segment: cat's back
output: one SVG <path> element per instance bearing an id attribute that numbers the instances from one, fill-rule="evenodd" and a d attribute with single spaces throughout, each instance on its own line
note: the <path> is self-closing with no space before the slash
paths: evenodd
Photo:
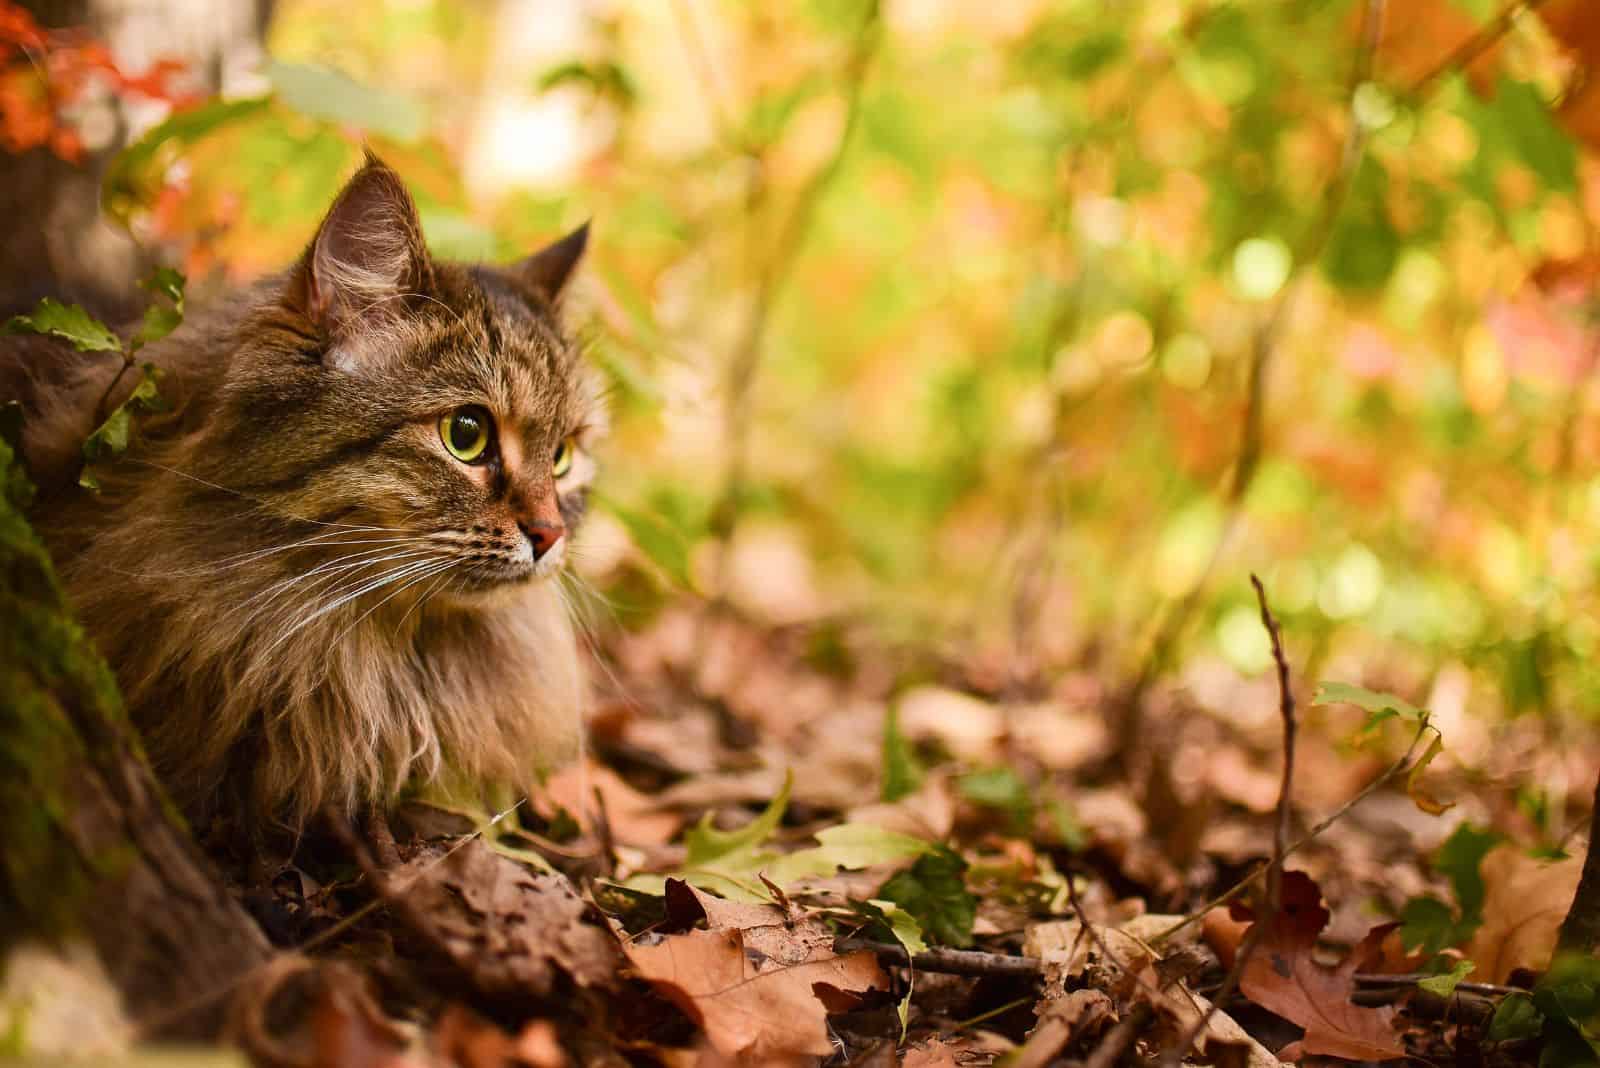
<path id="1" fill-rule="evenodd" d="M 82 444 L 106 415 L 129 396 L 141 378 L 137 367 L 125 367 L 121 352 L 80 352 L 66 342 L 48 336 L 20 333 L 0 336 L 0 402 L 19 401 L 23 415 L 22 453 L 30 474 L 47 499 L 75 485 L 82 465 Z M 138 350 L 136 364 L 153 364 L 158 370 L 158 387 L 165 409 L 188 417 L 149 422 L 140 429 L 157 434 L 179 430 L 193 419 L 226 373 L 233 346 L 232 337 L 259 299 L 255 286 L 224 294 L 198 308 L 167 338 Z"/>
<path id="2" fill-rule="evenodd" d="M 32 479 L 46 494 L 75 480 L 83 440 L 93 430 L 94 388 L 104 392 L 122 359 L 115 353 L 80 353 L 68 344 L 45 335 L 15 334 L 0 336 L 0 402 L 18 402 L 22 410 L 22 454 Z"/>

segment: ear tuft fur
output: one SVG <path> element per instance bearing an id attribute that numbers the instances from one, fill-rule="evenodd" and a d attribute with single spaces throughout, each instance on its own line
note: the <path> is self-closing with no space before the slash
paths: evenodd
<path id="1" fill-rule="evenodd" d="M 329 339 L 348 333 L 361 322 L 380 321 L 400 314 L 409 295 L 427 295 L 432 285 L 432 269 L 416 209 L 400 177 L 368 150 L 364 164 L 338 195 L 296 270 L 289 297 Z"/>

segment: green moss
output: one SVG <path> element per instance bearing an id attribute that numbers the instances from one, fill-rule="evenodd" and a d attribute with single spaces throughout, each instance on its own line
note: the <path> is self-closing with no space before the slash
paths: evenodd
<path id="1" fill-rule="evenodd" d="M 0 912 L 21 918 L 21 924 L 7 924 L 9 933 L 55 934 L 70 929 L 93 879 L 114 873 L 126 860 L 113 849 L 98 857 L 83 857 L 69 845 L 76 798 L 84 771 L 114 747 L 138 747 L 123 710 L 114 677 L 70 613 L 47 552 L 22 513 L 33 492 L 7 444 L 0 439 L 0 680 L 0 826 L 5 827 L 0 854 Z"/>

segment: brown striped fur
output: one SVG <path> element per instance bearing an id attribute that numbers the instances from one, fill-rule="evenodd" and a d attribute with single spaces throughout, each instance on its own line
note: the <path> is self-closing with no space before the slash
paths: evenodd
<path id="1" fill-rule="evenodd" d="M 140 353 L 162 369 L 161 391 L 172 410 L 143 420 L 128 455 L 102 472 L 99 496 L 75 487 L 80 447 L 114 368 L 106 353 L 79 356 L 33 339 L 0 346 L 0 390 L 25 402 L 24 454 L 42 491 L 33 517 L 52 549 L 80 617 L 113 666 L 159 772 L 191 813 L 242 801 L 255 814 L 298 826 L 317 808 L 390 802 L 406 784 L 447 774 L 516 786 L 576 751 L 585 685 L 558 581 L 565 541 L 536 561 L 519 522 L 534 512 L 576 526 L 594 467 L 588 450 L 604 425 L 596 383 L 556 321 L 554 305 L 583 248 L 583 230 L 510 268 L 435 262 L 423 247 L 414 208 L 397 176 L 372 158 L 341 194 L 299 265 L 191 316 L 172 336 Z M 440 417 L 468 403 L 486 407 L 495 418 L 495 462 L 467 466 L 441 447 Z M 557 481 L 550 458 L 568 435 L 581 445 L 571 472 Z"/>

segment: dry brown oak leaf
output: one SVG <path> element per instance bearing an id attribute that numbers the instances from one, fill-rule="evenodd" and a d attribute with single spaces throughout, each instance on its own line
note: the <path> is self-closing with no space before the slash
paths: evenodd
<path id="1" fill-rule="evenodd" d="M 1496 847 L 1483 857 L 1481 870 L 1485 886 L 1483 921 L 1464 952 L 1477 966 L 1473 980 L 1504 984 L 1516 970 L 1542 971 L 1549 965 L 1556 946 L 1559 929 L 1575 897 L 1582 866 L 1581 856 L 1558 861 L 1539 860 L 1506 843 Z"/>
<path id="2" fill-rule="evenodd" d="M 635 970 L 703 1029 L 712 1047 L 724 1057 L 775 1058 L 828 1055 L 832 1050 L 825 1023 L 827 1014 L 853 1008 L 866 991 L 888 989 L 888 980 L 871 950 L 842 955 L 833 951 L 833 934 L 821 923 L 793 907 L 743 905 L 722 901 L 672 880 L 668 884 L 668 915 L 693 914 L 697 906 L 709 927 L 666 936 L 650 944 L 632 943 L 624 948 Z"/>
<path id="3" fill-rule="evenodd" d="M 1281 884 L 1281 907 L 1269 922 L 1240 976 L 1240 989 L 1250 1000 L 1306 1029 L 1302 1040 L 1279 1051 L 1280 1059 L 1297 1060 L 1303 1054 L 1318 1054 L 1362 1061 L 1388 1060 L 1406 1056 L 1396 1029 L 1397 1008 L 1391 1006 L 1368 1008 L 1353 1004 L 1354 975 L 1381 955 L 1381 943 L 1394 925 L 1376 927 L 1336 968 L 1318 962 L 1314 956 L 1317 938 L 1331 918 L 1315 882 L 1303 872 L 1284 872 Z"/>

